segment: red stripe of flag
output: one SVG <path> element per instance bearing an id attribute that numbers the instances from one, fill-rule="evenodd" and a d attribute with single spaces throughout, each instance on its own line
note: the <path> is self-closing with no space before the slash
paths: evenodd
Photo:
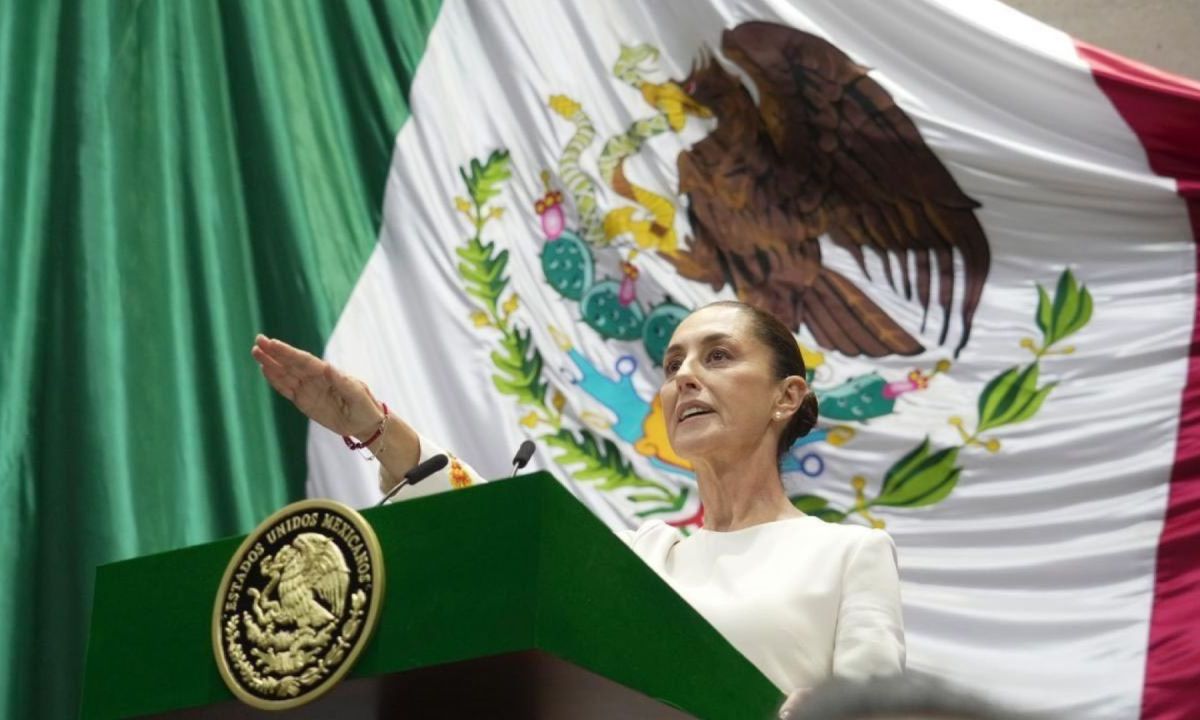
<path id="1" fill-rule="evenodd" d="M 1200 292 L 1197 292 L 1185 389 L 1182 394 L 1178 434 L 1163 530 L 1158 544 L 1154 592 L 1143 691 L 1141 717 L 1146 720 L 1171 720 L 1200 717 Z M 1172 75 L 1077 41 L 1078 54 L 1087 62 L 1098 85 L 1138 137 L 1146 151 L 1150 168 L 1160 176 L 1174 178 L 1187 207 L 1200 270 L 1200 83 Z"/>

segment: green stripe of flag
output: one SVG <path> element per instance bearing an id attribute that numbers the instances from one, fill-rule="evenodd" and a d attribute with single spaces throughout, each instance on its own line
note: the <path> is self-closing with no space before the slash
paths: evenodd
<path id="1" fill-rule="evenodd" d="M 375 242 L 393 141 L 407 114 L 406 95 L 439 7 L 437 0 L 392 2 L 191 2 L 98 0 L 94 2 L 0 3 L 0 225 L 3 229 L 0 382 L 0 717 L 73 717 L 76 713 L 93 573 L 96 564 L 240 532 L 303 491 L 305 427 L 300 417 L 272 399 L 248 355 L 254 333 L 260 329 L 314 348 L 323 346 Z"/>

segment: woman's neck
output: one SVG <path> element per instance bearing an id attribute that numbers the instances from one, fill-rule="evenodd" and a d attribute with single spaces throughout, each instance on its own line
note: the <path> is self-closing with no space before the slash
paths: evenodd
<path id="1" fill-rule="evenodd" d="M 804 515 L 790 501 L 783 490 L 776 457 L 760 455 L 739 463 L 699 462 L 695 464 L 700 497 L 704 510 L 704 526 L 706 530 L 723 532 L 738 530 L 764 523 Z"/>

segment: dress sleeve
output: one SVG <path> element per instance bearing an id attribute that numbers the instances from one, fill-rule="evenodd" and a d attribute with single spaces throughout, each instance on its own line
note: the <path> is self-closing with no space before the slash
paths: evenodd
<path id="1" fill-rule="evenodd" d="M 472 467 L 453 454 L 444 450 L 437 444 L 418 433 L 420 452 L 418 464 L 440 454 L 445 454 L 450 458 L 446 467 L 420 481 L 415 485 L 400 490 L 389 502 L 394 502 L 432 494 L 448 490 L 459 489 L 486 482 Z M 385 467 L 380 463 L 379 481 L 381 492 L 385 493 L 394 486 L 399 480 L 388 473 Z"/>
<path id="2" fill-rule="evenodd" d="M 838 614 L 834 648 L 833 674 L 854 679 L 903 672 L 905 660 L 905 644 L 895 547 L 890 536 L 881 530 L 867 531 L 852 552 L 844 570 L 842 598 Z"/>

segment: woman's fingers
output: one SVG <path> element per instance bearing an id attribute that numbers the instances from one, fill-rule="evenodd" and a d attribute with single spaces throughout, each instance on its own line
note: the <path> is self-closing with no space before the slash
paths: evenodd
<path id="1" fill-rule="evenodd" d="M 319 374 L 323 372 L 325 363 L 314 355 L 294 347 L 283 341 L 260 335 L 256 337 L 255 347 L 280 366 L 295 374 L 303 376 Z"/>
<path id="2" fill-rule="evenodd" d="M 295 387 L 289 380 L 287 374 L 281 374 L 268 368 L 267 366 L 260 364 L 260 369 L 263 375 L 273 389 L 288 399 L 294 401 L 295 399 Z"/>
<path id="3" fill-rule="evenodd" d="M 286 372 L 281 364 L 257 345 L 255 345 L 251 351 L 252 356 L 263 368 L 277 374 Z"/>
<path id="4" fill-rule="evenodd" d="M 272 387 L 293 402 L 297 401 L 297 396 L 301 386 L 322 374 L 326 363 L 281 341 L 269 338 L 259 334 L 251 351 L 252 356 L 260 366 L 264 376 Z"/>
<path id="5" fill-rule="evenodd" d="M 252 355 L 258 364 L 262 373 L 272 387 L 289 399 L 293 401 L 297 382 L 288 372 L 287 369 L 282 366 L 271 357 L 262 351 L 259 347 L 255 346 L 252 350 Z"/>

